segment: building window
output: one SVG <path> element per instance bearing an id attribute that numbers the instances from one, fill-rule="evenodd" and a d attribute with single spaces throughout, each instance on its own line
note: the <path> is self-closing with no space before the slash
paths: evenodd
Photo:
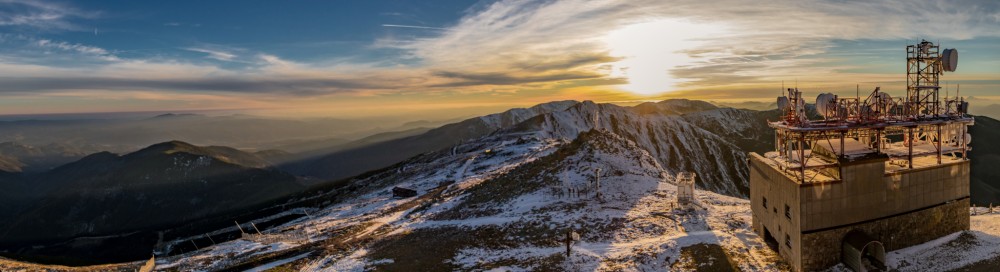
<path id="1" fill-rule="evenodd" d="M 763 207 L 766 208 L 767 208 L 767 198 L 765 197 L 763 197 Z"/>
<path id="2" fill-rule="evenodd" d="M 790 236 L 787 234 L 786 233 L 785 240 L 785 245 L 789 248 L 793 247 L 792 246 L 792 244 Z"/>
<path id="3" fill-rule="evenodd" d="M 786 218 L 791 219 L 791 215 L 790 208 L 788 205 L 785 205 L 785 214 Z"/>

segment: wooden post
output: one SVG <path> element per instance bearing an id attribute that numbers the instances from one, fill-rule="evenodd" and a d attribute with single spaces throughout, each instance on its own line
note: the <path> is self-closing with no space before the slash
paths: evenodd
<path id="1" fill-rule="evenodd" d="M 251 222 L 252 227 L 256 230 L 259 235 L 261 234 L 261 233 L 258 228 L 257 228 L 253 222 Z"/>
<path id="2" fill-rule="evenodd" d="M 568 260 L 571 254 L 572 235 L 572 231 L 571 230 L 567 230 L 566 235 L 566 241 L 565 239 L 566 247 L 566 254 Z"/>
<path id="3" fill-rule="evenodd" d="M 235 222 L 238 228 L 241 232 L 241 234 L 244 234 L 245 233 L 242 229 L 240 225 L 237 221 L 234 221 L 234 224 Z"/>
<path id="4" fill-rule="evenodd" d="M 595 196 L 596 200 L 601 200 L 600 187 L 600 174 L 601 170 L 600 168 L 596 168 L 594 189 L 595 189 Z"/>

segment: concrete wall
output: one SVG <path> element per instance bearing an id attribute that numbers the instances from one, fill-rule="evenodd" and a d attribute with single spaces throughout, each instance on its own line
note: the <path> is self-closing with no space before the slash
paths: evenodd
<path id="1" fill-rule="evenodd" d="M 867 220 L 891 216 L 941 204 L 951 200 L 969 197 L 969 173 L 970 165 L 967 161 L 885 175 L 885 160 L 873 160 L 841 167 L 843 182 L 826 183 L 815 185 L 804 185 L 800 188 L 802 219 L 801 230 L 805 232 L 857 223 Z"/>
<path id="2" fill-rule="evenodd" d="M 787 176 L 767 164 L 766 159 L 755 153 L 751 153 L 749 161 L 750 167 L 750 195 L 753 217 L 752 227 L 760 237 L 764 238 L 764 227 L 768 230 L 778 242 L 778 252 L 792 267 L 797 268 L 801 267 L 800 257 L 801 247 L 801 236 L 799 224 L 800 220 L 799 216 L 799 185 Z M 791 249 L 785 245 L 785 234 L 790 236 L 792 243 Z M 791 220 L 785 217 L 785 204 L 791 209 Z M 763 200 L 766 196 L 767 200 L 767 209 L 763 205 Z"/>
<path id="3" fill-rule="evenodd" d="M 842 181 L 813 184 L 800 184 L 767 163 L 768 159 L 752 152 L 749 159 L 750 170 L 750 194 L 753 216 L 753 229 L 763 238 L 765 227 L 778 242 L 780 255 L 797 271 L 809 271 L 827 268 L 840 262 L 840 244 L 845 234 L 854 229 L 861 229 L 882 242 L 888 251 L 925 242 L 944 235 L 969 228 L 969 173 L 970 165 L 968 161 L 889 174 L 885 174 L 885 159 L 876 159 L 843 165 L 840 173 Z M 791 236 L 792 248 L 785 245 L 785 234 Z M 785 217 L 785 204 L 791 208 L 791 219 Z M 763 207 L 763 198 L 767 198 L 767 209 Z"/>
<path id="4" fill-rule="evenodd" d="M 801 266 L 802 271 L 810 271 L 823 270 L 840 263 L 841 243 L 848 232 L 855 230 L 860 230 L 883 243 L 887 252 L 923 243 L 959 231 L 968 230 L 970 225 L 969 210 L 970 203 L 968 198 L 959 200 L 929 208 L 884 219 L 828 230 L 802 234 L 803 243 Z"/>

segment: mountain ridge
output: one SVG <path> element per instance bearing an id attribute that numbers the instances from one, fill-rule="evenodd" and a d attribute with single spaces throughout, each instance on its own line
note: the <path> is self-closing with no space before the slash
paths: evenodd
<path id="1" fill-rule="evenodd" d="M 105 260 L 109 257 L 94 254 L 110 254 L 114 256 L 132 256 L 149 254 L 136 251 L 113 253 L 115 245 L 103 246 L 108 252 L 92 252 L 88 248 L 101 247 L 101 242 L 48 248 L 40 246 L 77 237 L 107 236 L 144 230 L 156 230 L 232 212 L 285 197 L 304 189 L 293 176 L 272 167 L 255 155 L 226 147 L 200 147 L 178 141 L 173 141 L 153 145 L 132 153 L 121 155 L 105 152 L 95 153 L 32 178 L 27 184 L 31 191 L 24 194 L 34 196 L 24 202 L 11 218 L 16 218 L 0 229 L 0 247 L 10 250 L 15 248 L 19 254 L 44 254 L 54 250 L 66 257 Z M 132 245 L 116 245 L 130 247 L 150 242 L 146 240 Z"/>

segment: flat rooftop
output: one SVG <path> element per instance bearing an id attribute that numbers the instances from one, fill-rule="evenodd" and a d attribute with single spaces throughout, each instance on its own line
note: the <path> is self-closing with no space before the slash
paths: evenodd
<path id="1" fill-rule="evenodd" d="M 974 118 L 965 116 L 956 116 L 943 115 L 939 116 L 927 116 L 917 119 L 890 119 L 866 122 L 845 120 L 830 121 L 814 120 L 810 120 L 800 124 L 789 124 L 784 121 L 770 122 L 767 124 L 772 128 L 794 132 L 833 131 L 858 130 L 858 129 L 867 130 L 873 129 L 878 130 L 896 127 L 910 127 L 945 124 L 956 123 L 965 123 L 970 124 L 974 123 Z"/>
<path id="2" fill-rule="evenodd" d="M 841 181 L 840 177 L 830 173 L 836 172 L 839 166 L 838 162 L 824 156 L 812 156 L 810 152 L 806 152 L 806 158 L 805 180 L 800 179 L 800 163 L 794 159 L 791 160 L 778 156 L 777 152 L 771 152 L 764 153 L 762 161 L 774 169 L 783 174 L 791 181 L 801 185 L 806 185 Z M 890 175 L 918 171 L 935 167 L 963 162 L 963 158 L 947 155 L 942 155 L 940 165 L 935 154 L 926 154 L 913 157 L 913 169 L 909 168 L 907 164 L 909 160 L 891 157 L 887 159 L 883 158 L 885 166 L 885 175 Z"/>

